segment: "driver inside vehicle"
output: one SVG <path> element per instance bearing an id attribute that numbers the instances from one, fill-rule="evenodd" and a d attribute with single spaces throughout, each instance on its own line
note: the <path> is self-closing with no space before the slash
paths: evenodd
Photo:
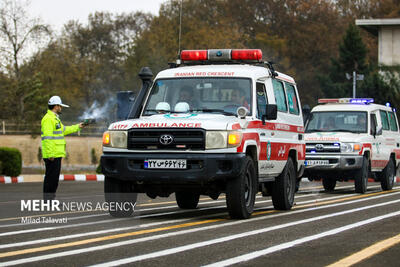
<path id="1" fill-rule="evenodd" d="M 179 94 L 179 98 L 176 104 L 180 103 L 181 102 L 186 102 L 192 110 L 196 108 L 197 108 L 197 103 L 194 99 L 194 94 L 193 89 L 189 86 L 186 85 L 181 88 Z"/>
<path id="2" fill-rule="evenodd" d="M 231 100 L 232 104 L 239 107 L 242 106 L 247 107 L 245 108 L 249 109 L 249 105 L 247 101 L 246 100 L 245 94 L 244 94 L 243 90 L 239 89 L 240 88 L 236 88 L 232 90 L 231 95 Z"/>
<path id="3" fill-rule="evenodd" d="M 323 127 L 320 129 L 325 130 L 331 130 L 336 128 L 335 118 L 333 117 L 329 117 L 325 122 Z"/>

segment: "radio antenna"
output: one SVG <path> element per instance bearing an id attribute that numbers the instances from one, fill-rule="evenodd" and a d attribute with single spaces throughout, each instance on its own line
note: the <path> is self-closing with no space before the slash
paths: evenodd
<path id="1" fill-rule="evenodd" d="M 183 0 L 181 0 L 180 3 L 179 20 L 179 29 L 178 46 L 178 56 L 179 56 L 181 49 L 181 35 L 182 19 L 182 4 Z"/>

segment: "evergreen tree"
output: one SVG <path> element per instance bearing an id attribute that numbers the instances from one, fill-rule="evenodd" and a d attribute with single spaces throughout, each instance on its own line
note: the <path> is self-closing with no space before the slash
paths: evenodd
<path id="1" fill-rule="evenodd" d="M 348 97 L 352 96 L 352 79 L 348 80 L 346 77 L 346 73 L 352 75 L 354 70 L 358 74 L 363 74 L 367 76 L 369 72 L 369 67 L 366 61 L 367 53 L 367 49 L 362 40 L 359 30 L 356 25 L 351 23 L 347 29 L 345 34 L 339 47 L 339 59 L 331 59 L 331 69 L 328 76 L 321 75 L 320 79 L 323 92 L 326 97 Z"/>

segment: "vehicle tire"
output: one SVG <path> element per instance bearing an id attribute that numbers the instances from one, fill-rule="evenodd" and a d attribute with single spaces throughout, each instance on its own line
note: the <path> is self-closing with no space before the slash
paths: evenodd
<path id="1" fill-rule="evenodd" d="M 358 193 L 364 194 L 367 190 L 368 179 L 369 167 L 369 161 L 367 157 L 364 157 L 363 160 L 362 167 L 356 172 L 355 181 L 355 192 Z"/>
<path id="2" fill-rule="evenodd" d="M 134 206 L 137 200 L 137 193 L 133 193 L 131 189 L 131 184 L 128 182 L 121 181 L 117 179 L 111 178 L 106 176 L 104 182 L 104 186 L 105 200 L 108 204 L 109 208 L 109 214 L 114 217 L 127 217 L 131 216 L 134 210 L 133 206 Z M 115 204 L 114 208 L 110 208 Z"/>
<path id="3" fill-rule="evenodd" d="M 246 156 L 244 165 L 245 167 L 243 172 L 240 176 L 235 178 L 228 181 L 226 192 L 226 199 L 227 207 L 229 214 L 231 218 L 244 219 L 249 218 L 253 212 L 255 200 L 255 196 L 257 192 L 257 183 L 255 166 L 253 161 L 250 156 Z"/>
<path id="4" fill-rule="evenodd" d="M 395 176 L 395 165 L 392 159 L 390 159 L 387 165 L 382 172 L 380 178 L 381 186 L 382 190 L 387 191 L 385 190 L 390 190 L 393 188 Z"/>
<path id="5" fill-rule="evenodd" d="M 200 195 L 196 193 L 190 192 L 176 192 L 175 195 L 177 203 L 178 206 L 182 209 L 196 209 L 199 201 Z"/>
<path id="6" fill-rule="evenodd" d="M 298 178 L 297 180 L 296 178 L 295 192 L 296 194 L 298 192 L 300 187 L 300 183 L 302 178 Z"/>
<path id="7" fill-rule="evenodd" d="M 289 157 L 285 166 L 282 172 L 276 179 L 274 183 L 274 188 L 272 194 L 272 200 L 274 208 L 278 210 L 287 210 L 291 209 L 294 203 L 294 199 L 296 183 L 296 174 L 293 161 L 291 157 Z"/>
<path id="8" fill-rule="evenodd" d="M 325 190 L 325 191 L 330 192 L 334 191 L 336 184 L 336 179 L 327 178 L 323 178 L 322 180 L 323 186 Z"/>

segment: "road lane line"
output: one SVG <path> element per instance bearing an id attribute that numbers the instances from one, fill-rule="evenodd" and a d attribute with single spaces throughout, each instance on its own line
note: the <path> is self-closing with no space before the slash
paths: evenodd
<path id="1" fill-rule="evenodd" d="M 82 240 L 72 242 L 46 246 L 42 247 L 25 249 L 22 250 L 0 253 L 0 258 L 14 256 L 28 253 L 39 252 L 48 250 L 68 247 L 73 246 L 78 246 L 96 242 L 103 241 L 112 240 L 114 239 L 128 237 L 145 234 L 152 233 L 169 230 L 183 228 L 188 227 L 217 222 L 225 220 L 226 219 L 210 219 L 201 221 L 185 223 L 182 224 L 163 227 L 144 230 L 140 230 L 138 231 L 118 234 Z"/>
<path id="2" fill-rule="evenodd" d="M 64 214 L 58 213 L 54 213 L 52 214 L 33 215 L 31 216 L 17 217 L 0 219 L 0 222 L 3 221 L 13 220 L 18 219 L 27 218 L 44 217 L 49 216 L 66 215 Z M 101 214 L 97 214 L 89 215 L 79 216 L 68 218 L 68 220 L 74 220 L 83 218 L 87 218 L 101 216 L 109 216 L 109 214 L 107 213 L 103 213 Z M 320 192 L 313 192 L 313 194 L 305 195 L 299 195 L 295 197 L 297 198 L 310 197 L 314 196 L 319 195 Z M 0 225 L 0 228 L 15 226 L 21 226 L 25 224 L 17 223 L 19 224 Z M 218 200 L 216 201 L 202 202 L 198 204 L 201 205 L 205 203 L 210 203 L 223 202 L 223 200 L 219 201 Z M 179 206 L 175 205 L 172 205 L 174 206 L 166 206 L 170 208 L 175 208 Z M 148 209 L 140 210 L 140 209 L 137 211 L 148 211 L 152 209 Z M 161 207 L 159 208 L 153 208 L 153 210 L 157 210 L 161 208 L 165 208 L 166 207 Z M 75 212 L 67 212 L 67 215 Z M 395 187 L 394 189 L 400 188 L 400 187 Z M 270 198 L 268 201 L 272 201 Z M 350 196 L 354 195 L 356 194 L 352 194 Z M 164 202 L 159 202 L 160 204 Z M 175 203 L 177 202 L 173 202 L 171 203 Z M 85 211 L 81 211 L 79 212 L 83 212 Z M 258 195 L 257 198 L 259 198 Z M 172 213 L 167 213 L 170 214 Z"/>
<path id="3" fill-rule="evenodd" d="M 312 241 L 329 236 L 333 235 L 349 230 L 368 224 L 380 221 L 382 220 L 400 215 L 400 211 L 395 212 L 375 217 L 355 223 L 327 231 L 317 234 L 305 237 L 289 242 L 288 242 L 275 246 L 243 255 L 233 258 L 211 264 L 205 267 L 222 267 L 244 262 L 279 251 L 299 245 L 308 242 Z M 114 265 L 106 263 L 104 266 L 112 266 Z M 101 266 L 103 265 L 94 265 L 97 266 Z"/>
<path id="4" fill-rule="evenodd" d="M 0 249 L 3 248 L 20 246 L 24 245 L 28 245 L 47 242 L 46 239 L 38 239 L 40 240 L 27 241 L 19 243 L 12 243 L 0 245 Z M 86 226 L 89 223 L 82 223 L 78 224 L 66 226 L 60 226 L 55 229 L 44 229 L 47 230 L 56 230 L 64 228 L 77 227 L 82 226 Z M 196 217 L 196 219 L 200 219 L 204 217 L 214 217 L 224 215 L 226 214 L 226 212 L 211 215 L 207 215 L 199 217 Z M 101 221 L 97 223 L 102 223 L 113 222 L 123 220 L 130 220 L 126 219 L 120 218 L 122 219 L 114 219 Z M 306 200 L 308 201 L 299 202 L 299 204 L 315 203 L 315 200 Z M 268 207 L 257 208 L 255 211 L 259 210 L 263 210 L 273 208 L 273 206 L 266 206 Z M 61 236 L 59 240 L 74 238 L 69 235 L 67 236 Z M 326 198 L 324 199 L 328 200 L 341 198 L 343 196 L 333 196 L 335 197 Z M 220 208 L 226 206 L 218 206 L 214 207 L 209 207 L 201 210 Z M 15 235 L 15 232 L 6 232 L 10 235 Z M 81 235 L 91 235 L 91 231 Z M 263 202 L 269 202 L 267 201 L 260 201 L 255 204 L 259 204 Z M 140 218 L 147 217 L 151 217 L 147 215 L 143 215 L 145 216 L 140 216 Z M 90 226 L 92 224 L 96 224 L 97 222 L 89 222 Z M 168 224 L 168 220 L 163 223 Z M 187 220 L 194 219 L 192 218 L 188 218 Z M 354 202 L 358 202 L 361 200 L 357 200 Z M 111 232 L 115 229 L 110 229 Z M 362 199 L 363 201 L 368 199 Z M 138 226 L 134 226 L 133 229 Z M 53 238 L 49 238 L 50 241 Z M 169 213 L 163 213 L 166 214 L 171 214 Z M 376 198 L 372 197 L 371 199 Z M 125 228 L 127 229 L 131 227 Z M 334 206 L 336 205 L 331 205 Z"/>
<path id="5" fill-rule="evenodd" d="M 61 229 L 68 228 L 84 226 L 93 225 L 97 224 L 108 223 L 125 220 L 136 219 L 140 219 L 154 217 L 158 217 L 175 214 L 186 213 L 196 211 L 201 211 L 213 209 L 226 208 L 226 205 L 222 205 L 220 206 L 215 206 L 197 209 L 192 211 L 182 210 L 161 213 L 157 213 L 127 218 L 113 219 L 90 222 L 60 226 L 47 227 L 41 228 L 28 229 L 15 231 L 0 233 L 0 237 L 3 236 L 7 236 L 21 234 L 36 232 Z M 339 199 L 343 198 L 343 196 L 333 196 L 335 197 L 324 198 L 324 200 Z M 312 203 L 316 203 L 315 200 L 304 201 L 298 204 Z M 256 204 L 266 203 L 267 202 L 271 202 L 271 200 L 265 200 L 263 201 L 257 201 Z M 269 206 L 269 207 L 256 208 L 255 211 L 259 210 L 263 210 L 267 208 L 273 208 Z M 88 215 L 84 216 L 79 217 L 91 217 L 96 215 Z M 296 198 L 301 198 L 311 196 L 309 195 L 307 196 L 299 196 Z M 13 226 L 19 226 L 24 225 L 20 223 Z M 77 217 L 72 217 L 71 221 L 72 220 Z M 312 206 L 314 204 L 309 204 Z M 153 208 L 156 210 L 158 208 Z M 8 226 L 12 226 L 14 225 L 10 225 Z M 109 214 L 103 214 L 108 215 Z M 70 220 L 70 218 L 67 219 Z"/>
<path id="6" fill-rule="evenodd" d="M 178 253 L 189 250 L 234 240 L 250 236 L 264 233 L 297 225 L 316 221 L 324 219 L 352 213 L 368 209 L 400 202 L 400 199 L 392 201 L 378 204 L 334 213 L 310 218 L 306 219 L 260 229 L 214 239 L 173 248 L 154 252 L 137 256 L 117 260 L 95 265 L 96 267 L 111 266 L 116 266 L 124 264 L 131 264 L 140 261 L 159 257 Z M 297 240 L 271 247 L 275 249 L 268 248 L 267 252 L 264 250 L 251 253 L 224 261 L 218 262 L 210 266 L 216 267 L 221 266 L 225 266 L 248 260 L 257 257 L 289 247 L 296 245 L 296 241 L 302 243 L 317 239 L 315 236 L 319 236 L 319 238 L 339 232 L 346 230 L 366 224 L 366 222 L 370 223 L 378 220 L 369 219 L 364 221 L 338 228 L 316 235 L 309 237 L 302 238 Z M 400 210 L 399 212 L 391 213 L 391 216 L 383 215 L 385 216 L 379 216 L 380 219 L 400 215 Z M 289 246 L 285 247 L 286 244 L 292 244 Z"/>
<path id="7" fill-rule="evenodd" d="M 264 216 L 256 218 L 245 220 L 229 222 L 221 224 L 191 229 L 153 236 L 146 237 L 132 240 L 124 241 L 91 247 L 87 248 L 68 251 L 40 256 L 33 257 L 7 262 L 1 262 L 0 265 L 5 266 L 19 264 L 43 260 L 53 258 L 72 255 L 114 247 L 137 243 L 152 240 L 158 239 L 171 236 L 175 236 L 188 233 L 195 232 L 223 227 L 230 225 L 235 225 L 250 222 L 272 218 L 283 216 L 288 216 L 293 214 L 300 213 L 312 210 L 327 208 L 333 206 L 337 206 L 351 204 L 348 202 L 344 203 L 337 203 L 332 205 L 326 206 L 315 207 L 303 210 L 298 210 L 286 213 L 280 213 L 269 216 Z M 384 205 L 391 204 L 391 202 L 387 202 L 368 207 L 380 206 Z M 265 214 L 273 213 L 278 212 L 275 210 L 270 210 L 262 213 Z M 353 201 L 355 202 L 360 202 L 366 200 L 370 200 L 371 198 L 366 199 L 359 199 Z M 390 195 L 380 195 L 373 198 L 385 197 Z M 367 207 L 363 207 L 357 210 L 363 210 L 369 208 Z M 0 254 L 3 257 L 7 257 L 7 251 L 4 255 Z M 323 216 L 325 217 L 331 217 L 332 214 L 328 215 Z M 227 221 L 227 219 L 220 219 L 220 221 Z M 41 248 L 36 248 L 43 252 L 42 246 Z M 15 253 L 19 251 L 12 251 L 8 253 Z M 349 213 L 349 211 L 344 211 L 343 214 Z M 310 220 L 312 221 L 315 220 L 316 216 Z M 104 237 L 104 240 L 108 240 L 108 237 Z M 400 192 L 396 192 L 395 194 L 400 194 Z M 318 205 L 323 205 L 322 203 L 318 203 Z M 302 208 L 299 205 L 298 208 Z M 399 202 L 400 200 L 395 200 Z M 66 247 L 64 243 L 64 247 Z"/>
<path id="8" fill-rule="evenodd" d="M 71 225 L 59 226 L 52 227 L 38 228 L 26 230 L 22 230 L 2 233 L 1 232 L 0 236 L 6 236 L 20 234 L 52 230 L 67 228 L 77 227 L 91 225 L 106 223 L 113 222 L 121 220 L 128 220 L 133 218 L 123 218 L 119 219 L 114 219 L 91 222 L 84 223 Z M 301 206 L 303 207 L 314 207 L 318 204 L 319 205 L 334 203 L 336 202 L 350 200 L 356 198 L 365 198 L 369 196 L 385 194 L 392 191 L 381 191 L 381 192 L 359 195 L 352 197 L 340 198 L 343 196 L 338 196 L 339 200 L 333 200 L 322 202 L 317 202 L 314 200 L 308 201 L 312 203 Z M 172 214 L 184 213 L 188 211 L 175 211 L 173 212 L 166 212 L 168 213 L 146 215 L 135 217 L 138 219 L 145 217 L 154 217 Z M 254 212 L 253 215 L 259 215 L 266 214 L 264 210 L 259 212 Z M 198 209 L 196 210 L 212 209 L 219 208 L 217 207 L 212 207 L 208 208 Z M 222 208 L 226 206 L 220 206 Z M 394 191 L 396 190 L 391 190 Z"/>
<path id="9" fill-rule="evenodd" d="M 86 236 L 94 235 L 107 234 L 107 233 L 123 231 L 136 229 L 139 228 L 144 228 L 157 226 L 163 224 L 181 223 L 182 222 L 191 220 L 193 218 L 187 218 L 185 219 L 180 219 L 164 221 L 144 224 L 126 227 L 116 228 L 97 231 L 81 233 L 76 234 L 72 235 L 55 237 L 43 239 L 28 241 L 17 243 L 12 243 L 0 245 L 0 249 L 29 245 L 32 245 L 42 243 L 52 242 L 61 240 L 70 239 Z M 222 213 L 220 214 L 216 214 L 215 217 L 218 216 L 222 215 Z M 205 217 L 207 216 L 202 216 Z"/>
<path id="10" fill-rule="evenodd" d="M 89 212 L 93 212 L 97 210 L 92 210 L 94 211 L 76 211 L 64 212 L 56 213 L 40 214 L 28 216 L 15 217 L 5 218 L 0 218 L 0 222 L 5 221 L 16 220 L 20 220 L 23 218 L 32 218 L 43 217 L 52 216 L 67 215 L 71 214 Z M 150 203 L 155 205 L 157 204 L 161 205 L 166 203 L 175 204 L 176 204 L 176 201 L 168 201 L 170 202 L 166 202 Z M 324 193 L 323 189 L 322 191 L 310 191 L 315 194 L 321 193 Z M 345 186 L 341 187 L 337 187 L 339 188 L 343 188 L 348 187 L 350 186 Z M 100 216 L 96 214 L 94 215 L 86 215 L 89 216 Z M 379 186 L 374 186 L 372 187 L 368 187 L 371 188 L 376 188 Z M 138 204 L 138 207 L 140 207 L 144 204 Z M 170 206 L 173 207 L 177 207 L 177 205 L 173 205 L 175 206 Z M 207 198 L 202 198 L 205 199 L 209 199 Z M 205 202 L 201 202 L 200 204 L 203 203 Z M 143 205 L 147 205 L 149 204 L 145 204 Z M 396 187 L 399 188 L 400 188 L 400 187 Z M 312 195 L 307 195 L 310 196 Z M 106 215 L 108 214 L 103 214 Z M 0 226 L 1 228 L 1 224 Z"/>
<path id="11" fill-rule="evenodd" d="M 14 243 L 4 244 L 0 245 L 0 249 L 4 248 L 15 247 L 26 245 L 30 245 L 49 242 L 60 240 L 71 239 L 77 237 L 94 235 L 101 234 L 98 230 L 94 232 L 88 232 L 75 235 L 71 235 L 55 237 L 51 238 L 35 240 L 22 242 L 18 243 Z M 105 233 L 110 232 L 120 231 L 138 228 L 139 227 L 149 227 L 152 223 L 146 224 L 139 226 L 133 226 L 122 228 L 104 230 Z M 226 214 L 226 212 L 215 214 L 211 215 L 213 216 L 207 215 L 195 218 L 197 219 L 221 216 Z M 162 221 L 164 222 L 159 222 L 151 226 L 153 226 L 160 224 L 167 224 L 172 222 L 170 221 Z M 304 201 L 298 204 L 306 204 L 315 201 L 313 200 Z M 262 210 L 270 208 L 274 208 L 271 206 L 260 208 L 254 210 Z M 325 199 L 336 199 L 342 196 L 335 196 Z M 188 218 L 186 219 L 182 219 L 182 221 L 176 220 L 179 222 L 186 221 L 194 218 Z M 120 220 L 125 220 L 123 219 L 118 219 L 116 220 L 106 221 L 109 222 Z M 82 226 L 82 224 L 77 224 L 73 227 Z M 258 204 L 264 202 L 268 201 L 261 201 L 256 203 Z M 204 209 L 218 208 L 216 207 L 210 207 Z M 218 206 L 221 207 L 226 207 L 224 206 Z M 357 202 L 360 200 L 356 200 Z M 55 229 L 50 229 L 53 230 Z"/>
<path id="12" fill-rule="evenodd" d="M 400 243 L 400 234 L 399 234 L 395 236 L 384 240 L 374 244 L 362 250 L 332 264 L 327 266 L 328 267 L 344 267 L 351 266 L 371 257 L 382 252 L 399 243 Z"/>

